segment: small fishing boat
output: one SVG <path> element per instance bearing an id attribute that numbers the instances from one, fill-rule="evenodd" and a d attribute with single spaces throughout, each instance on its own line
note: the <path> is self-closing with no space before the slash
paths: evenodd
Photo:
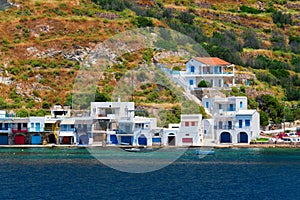
<path id="1" fill-rule="evenodd" d="M 195 155 L 214 155 L 215 153 L 215 151 L 213 150 L 208 150 L 196 149 L 195 153 L 197 154 Z"/>
<path id="2" fill-rule="evenodd" d="M 138 148 L 130 148 L 128 149 L 124 149 L 125 151 L 132 152 L 140 152 L 142 150 Z"/>

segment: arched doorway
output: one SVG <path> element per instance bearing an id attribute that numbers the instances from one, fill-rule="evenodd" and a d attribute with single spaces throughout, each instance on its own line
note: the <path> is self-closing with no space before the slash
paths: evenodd
<path id="1" fill-rule="evenodd" d="M 222 134 L 221 132 L 220 139 L 220 143 L 231 143 L 232 142 L 231 135 L 229 132 L 223 132 Z"/>
<path id="2" fill-rule="evenodd" d="M 176 138 L 174 133 L 170 133 L 168 136 L 168 145 L 171 146 L 175 146 L 175 144 Z"/>
<path id="3" fill-rule="evenodd" d="M 240 132 L 238 135 L 238 143 L 248 143 L 248 134 L 245 132 Z"/>

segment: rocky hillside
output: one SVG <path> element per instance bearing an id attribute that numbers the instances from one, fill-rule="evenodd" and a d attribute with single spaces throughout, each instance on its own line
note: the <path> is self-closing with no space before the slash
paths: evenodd
<path id="1" fill-rule="evenodd" d="M 203 46 L 210 55 L 222 58 L 237 65 L 239 80 L 250 79 L 252 84 L 241 89 L 235 88 L 230 92 L 226 91 L 226 95 L 249 95 L 251 107 L 259 107 L 258 101 L 262 95 L 276 96 L 278 101 L 286 101 L 290 108 L 295 110 L 300 96 L 300 81 L 299 77 L 300 67 L 300 11 L 300 5 L 299 1 L 283 0 L 263 0 L 259 1 L 243 0 L 214 1 L 210 0 L 99 0 L 13 0 L 9 8 L 3 5 L 0 15 L 0 88 L 1 92 L 0 103 L 0 109 L 13 109 L 23 113 L 28 110 L 33 114 L 43 114 L 53 104 L 71 105 L 73 83 L 82 62 L 99 43 L 123 31 L 145 26 L 159 26 L 170 28 L 190 37 Z M 139 63 L 150 62 L 154 54 L 153 50 L 147 50 L 123 56 L 119 65 L 112 66 L 111 70 L 106 72 L 100 82 L 96 97 L 100 100 L 108 100 L 118 80 L 125 74 L 127 69 L 131 69 Z M 162 94 L 161 101 L 156 103 L 177 103 L 170 92 L 156 85 L 142 84 L 136 91 L 136 98 L 141 104 L 157 100 L 157 95 Z M 174 60 L 177 66 L 182 66 L 186 59 Z M 1 0 L 0 5 L 7 2 Z"/>

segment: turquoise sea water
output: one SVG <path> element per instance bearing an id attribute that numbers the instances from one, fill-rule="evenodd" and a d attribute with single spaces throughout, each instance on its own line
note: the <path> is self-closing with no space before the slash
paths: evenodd
<path id="1" fill-rule="evenodd" d="M 215 149 L 215 155 L 210 155 L 203 158 L 197 156 L 194 149 L 189 149 L 175 162 L 164 168 L 153 172 L 134 174 L 117 171 L 104 165 L 92 156 L 88 150 L 83 148 L 26 148 L 22 149 L 16 148 L 1 148 L 0 153 L 0 199 L 231 199 L 300 199 L 299 189 L 300 181 L 300 149 Z M 114 155 L 114 149 L 97 149 L 94 151 L 101 151 L 101 156 L 107 154 L 106 160 Z M 172 149 L 170 154 L 174 153 L 177 149 Z"/>

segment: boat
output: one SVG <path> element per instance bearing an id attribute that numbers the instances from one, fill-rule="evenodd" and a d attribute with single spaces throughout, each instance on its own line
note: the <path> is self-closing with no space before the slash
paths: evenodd
<path id="1" fill-rule="evenodd" d="M 125 151 L 132 152 L 140 152 L 142 150 L 138 148 L 130 148 L 128 149 L 124 149 Z"/>
<path id="2" fill-rule="evenodd" d="M 213 150 L 206 150 L 196 149 L 195 153 L 197 154 L 195 155 L 214 155 L 215 153 L 215 151 Z"/>

